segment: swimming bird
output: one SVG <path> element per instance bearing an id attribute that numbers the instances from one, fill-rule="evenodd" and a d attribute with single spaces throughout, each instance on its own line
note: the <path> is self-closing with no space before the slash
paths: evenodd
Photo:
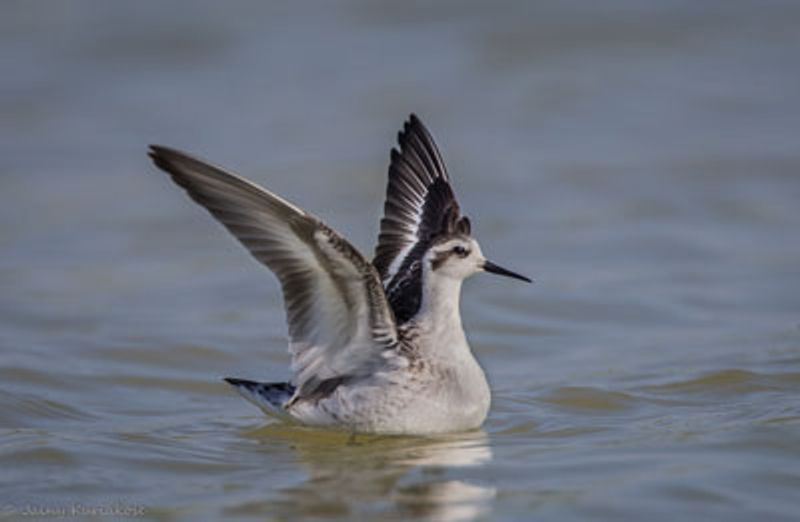
<path id="1" fill-rule="evenodd" d="M 462 326 L 459 308 L 462 280 L 483 271 L 532 282 L 527 278 L 488 261 L 471 232 L 470 220 L 461 214 L 444 162 L 432 137 L 419 118 L 412 114 L 398 135 L 398 147 L 391 150 L 386 198 L 375 255 L 370 263 L 344 237 L 310 213 L 246 179 L 177 150 L 153 145 L 148 153 L 157 166 L 228 229 L 258 260 L 274 272 L 280 282 L 287 316 L 292 376 L 288 382 L 268 383 L 235 378 L 224 379 L 270 416 L 311 426 L 342 428 L 354 432 L 394 434 L 430 434 L 479 428 L 489 412 L 491 393 L 484 372 L 472 353 Z"/>

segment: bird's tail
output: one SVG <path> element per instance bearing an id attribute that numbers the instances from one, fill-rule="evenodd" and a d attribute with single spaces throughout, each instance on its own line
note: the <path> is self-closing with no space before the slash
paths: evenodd
<path id="1" fill-rule="evenodd" d="M 266 383 L 234 378 L 225 378 L 224 380 L 230 384 L 245 398 L 257 406 L 266 413 L 283 420 L 291 420 L 291 417 L 285 408 L 285 406 L 291 398 L 295 391 L 295 387 L 289 383 Z"/>

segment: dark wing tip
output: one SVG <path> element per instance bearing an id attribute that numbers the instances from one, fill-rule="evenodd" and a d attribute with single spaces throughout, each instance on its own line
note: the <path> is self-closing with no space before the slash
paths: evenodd
<path id="1" fill-rule="evenodd" d="M 411 113 L 408 119 L 404 124 L 403 129 L 406 134 L 417 134 L 423 142 L 428 143 L 428 141 L 438 156 L 439 153 L 432 135 L 426 126 L 422 121 L 415 113 Z"/>
<path id="2" fill-rule="evenodd" d="M 159 160 L 163 155 L 164 148 L 158 145 L 152 145 L 152 144 L 148 146 L 148 150 L 147 154 L 157 165 Z"/>
<path id="3" fill-rule="evenodd" d="M 415 113 L 411 113 L 408 119 L 404 122 L 402 130 L 398 132 L 397 141 L 399 148 L 398 153 L 392 153 L 391 158 L 392 163 L 406 162 L 416 170 L 416 175 L 428 183 L 437 177 L 442 177 L 449 182 L 446 167 L 432 135 Z"/>
<path id="4" fill-rule="evenodd" d="M 171 148 L 158 145 L 149 145 L 148 150 L 148 155 L 157 167 L 174 176 L 178 173 L 176 169 L 176 163 L 181 161 L 192 160 L 194 159 L 182 152 Z"/>
<path id="5" fill-rule="evenodd" d="M 418 114 L 411 112 L 406 123 L 404 126 L 413 129 L 421 129 L 427 132 L 427 129 L 421 120 L 417 115 Z"/>
<path id="6" fill-rule="evenodd" d="M 161 168 L 174 162 L 182 160 L 197 161 L 196 159 L 191 157 L 190 155 L 176 149 L 159 145 L 151 145 L 148 146 L 148 156 L 153 160 L 155 164 Z"/>
<path id="7" fill-rule="evenodd" d="M 242 180 L 221 168 L 192 155 L 177 149 L 158 145 L 149 145 L 148 155 L 157 167 L 167 173 L 175 183 L 189 192 L 190 197 L 203 206 L 208 206 L 197 197 L 202 193 L 202 183 L 198 180 L 215 178 L 217 179 L 224 178 L 227 182 L 240 186 L 247 182 Z"/>
<path id="8" fill-rule="evenodd" d="M 254 381 L 243 379 L 226 377 L 222 379 L 229 384 L 235 387 L 240 387 L 242 386 L 247 387 L 251 387 L 256 385 L 257 383 Z"/>
<path id="9" fill-rule="evenodd" d="M 415 113 L 411 113 L 406 121 L 404 122 L 402 130 L 398 134 L 398 143 L 402 144 L 404 137 L 410 134 L 417 134 L 424 138 L 433 141 L 430 133 L 419 117 Z"/>
<path id="10" fill-rule="evenodd" d="M 154 160 L 172 155 L 179 152 L 173 149 L 163 146 L 152 144 L 148 146 L 148 156 Z"/>

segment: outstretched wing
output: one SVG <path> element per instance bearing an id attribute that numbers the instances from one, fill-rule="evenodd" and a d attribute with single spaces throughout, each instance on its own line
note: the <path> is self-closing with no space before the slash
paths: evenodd
<path id="1" fill-rule="evenodd" d="M 431 135 L 416 115 L 412 114 L 398 135 L 399 151 L 392 148 L 386 197 L 378 242 L 373 263 L 380 275 L 387 297 L 400 325 L 411 317 L 418 311 L 421 298 L 421 259 L 428 247 L 439 237 L 460 232 L 470 234 L 470 226 L 468 218 L 460 216 L 460 209 L 451 186 L 445 165 Z"/>
<path id="2" fill-rule="evenodd" d="M 286 307 L 295 384 L 298 388 L 297 398 L 312 397 L 339 380 L 369 372 L 383 361 L 382 352 L 395 344 L 397 337 L 396 326 L 375 269 L 342 237 L 315 217 L 268 191 L 240 177 L 178 151 L 153 145 L 149 152 L 156 165 L 170 174 L 173 180 L 187 191 L 191 198 L 204 207 L 217 219 L 260 261 L 276 274 L 281 284 Z"/>

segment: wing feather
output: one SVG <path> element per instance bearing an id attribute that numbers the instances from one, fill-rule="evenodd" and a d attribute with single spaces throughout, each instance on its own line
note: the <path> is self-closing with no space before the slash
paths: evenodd
<path id="1" fill-rule="evenodd" d="M 469 220 L 460 216 L 460 208 L 453 192 L 444 162 L 432 137 L 418 117 L 412 114 L 398 135 L 399 150 L 392 148 L 383 217 L 373 263 L 377 269 L 398 323 L 402 324 L 417 312 L 421 297 L 421 259 L 428 247 L 440 237 L 458 232 L 469 232 Z"/>
<path id="2" fill-rule="evenodd" d="M 396 344 L 397 334 L 395 322 L 375 268 L 363 258 L 353 246 L 320 220 L 278 196 L 238 176 L 176 150 L 152 145 L 150 155 L 158 167 L 168 172 L 176 183 L 185 189 L 191 198 L 204 207 L 230 231 L 255 257 L 275 273 L 281 284 L 286 308 L 294 382 L 298 389 L 297 397 L 314 393 L 321 383 L 331 379 L 371 372 L 384 361 L 382 353 Z"/>

